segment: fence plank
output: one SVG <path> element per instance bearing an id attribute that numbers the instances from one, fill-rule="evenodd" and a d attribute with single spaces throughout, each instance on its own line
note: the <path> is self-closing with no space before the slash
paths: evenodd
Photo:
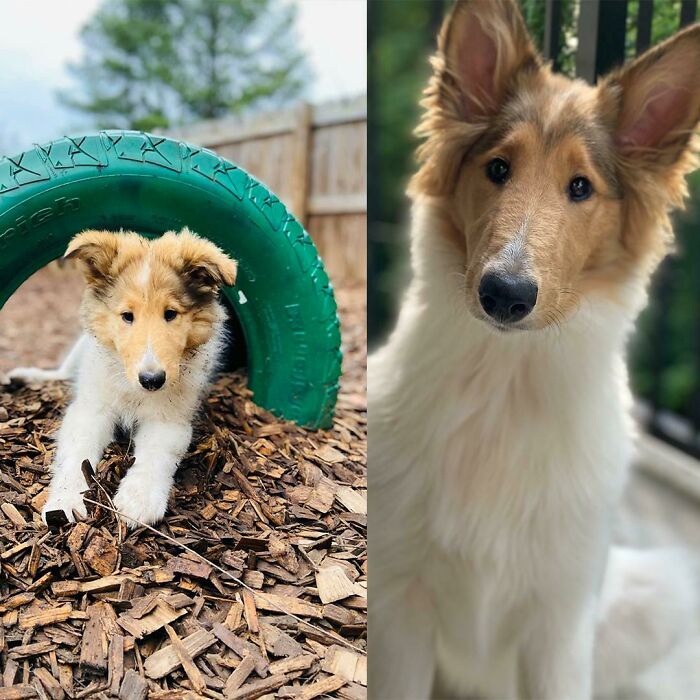
<path id="1" fill-rule="evenodd" d="M 327 215 L 356 214 L 365 213 L 367 209 L 367 199 L 365 193 L 359 193 L 355 194 L 323 194 L 311 196 L 308 203 L 308 213 L 312 215 Z"/>
<path id="2" fill-rule="evenodd" d="M 290 204 L 292 211 L 305 228 L 307 223 L 309 205 L 308 196 L 310 174 L 309 172 L 312 113 L 311 106 L 307 103 L 303 103 L 299 106 L 297 126 L 295 130 L 294 157 L 292 165 L 292 195 Z"/>
<path id="3" fill-rule="evenodd" d="M 189 141 L 205 147 L 211 148 L 245 142 L 254 139 L 273 137 L 293 132 L 296 125 L 296 114 L 292 109 L 279 112 L 262 114 L 252 118 L 239 120 L 227 119 L 202 121 L 189 126 L 170 130 L 166 133 L 171 137 Z"/>

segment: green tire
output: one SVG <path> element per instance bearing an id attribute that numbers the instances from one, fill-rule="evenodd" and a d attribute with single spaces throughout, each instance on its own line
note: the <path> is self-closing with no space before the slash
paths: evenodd
<path id="1" fill-rule="evenodd" d="M 97 134 L 56 140 L 0 162 L 0 307 L 32 273 L 63 254 L 71 237 L 83 229 L 134 230 L 152 237 L 185 226 L 210 239 L 240 263 L 236 286 L 223 290 L 240 321 L 247 348 L 249 384 L 257 403 L 282 417 L 312 428 L 331 426 L 341 364 L 339 324 L 333 290 L 316 249 L 306 231 L 272 192 L 242 169 L 208 150 L 159 136 L 129 131 L 106 131 Z"/>

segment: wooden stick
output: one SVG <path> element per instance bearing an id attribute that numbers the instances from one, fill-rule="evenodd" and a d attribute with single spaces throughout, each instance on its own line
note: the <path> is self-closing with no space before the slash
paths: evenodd
<path id="1" fill-rule="evenodd" d="M 201 673 L 194 663 L 192 656 L 189 653 L 181 640 L 170 625 L 166 623 L 165 629 L 178 656 L 185 672 L 193 688 L 196 692 L 201 694 L 207 688 L 206 683 Z"/>

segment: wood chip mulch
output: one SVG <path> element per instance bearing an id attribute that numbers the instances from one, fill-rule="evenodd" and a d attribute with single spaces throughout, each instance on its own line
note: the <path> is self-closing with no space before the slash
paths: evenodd
<path id="1" fill-rule="evenodd" d="M 0 700 L 101 697 L 174 699 L 201 697 L 249 700 L 260 697 L 305 700 L 323 696 L 353 699 L 366 698 L 366 432 L 364 291 L 347 289 L 338 293 L 344 334 L 345 371 L 333 430 L 314 433 L 276 419 L 251 401 L 243 372 L 224 375 L 216 382 L 197 425 L 192 450 L 178 471 L 177 485 L 166 520 L 157 527 L 175 542 L 142 528 L 128 532 L 105 507 L 91 506 L 89 520 L 49 531 L 40 519 L 54 446 L 52 437 L 68 398 L 68 387 L 59 383 L 16 389 L 0 385 Z M 130 463 L 127 441 L 114 443 L 96 469 L 96 481 L 111 496 Z M 90 498 L 109 504 L 101 488 L 94 484 Z M 228 577 L 242 578 L 249 590 Z M 207 560 L 185 550 L 183 544 Z"/>

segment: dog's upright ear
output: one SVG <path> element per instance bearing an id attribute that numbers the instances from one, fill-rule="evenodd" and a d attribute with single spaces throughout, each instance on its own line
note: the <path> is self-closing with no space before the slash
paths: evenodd
<path id="1" fill-rule="evenodd" d="M 181 271 L 187 281 L 188 286 L 199 296 L 205 296 L 215 293 L 222 285 L 231 286 L 235 284 L 237 272 L 237 262 L 229 257 L 211 241 L 200 237 L 185 228 L 176 236 L 180 247 Z"/>
<path id="2" fill-rule="evenodd" d="M 603 113 L 611 125 L 616 146 L 623 162 L 635 168 L 661 173 L 682 162 L 692 149 L 692 136 L 700 118 L 700 24 L 690 27 L 650 50 L 628 65 L 612 73 L 603 80 L 600 86 L 600 97 Z"/>
<path id="3" fill-rule="evenodd" d="M 108 231 L 86 230 L 76 235 L 70 242 L 64 255 L 64 259 L 75 259 L 79 262 L 86 281 L 89 286 L 97 288 L 102 287 L 106 284 L 112 275 L 115 261 L 119 253 L 120 240 L 119 235 Z"/>
<path id="4" fill-rule="evenodd" d="M 539 71 L 543 63 L 529 36 L 516 0 L 458 0 L 444 22 L 438 37 L 438 50 L 432 59 L 433 73 L 421 103 L 426 111 L 416 131 L 417 136 L 427 139 L 417 152 L 421 167 L 412 181 L 409 191 L 438 195 L 445 194 L 454 186 L 456 174 L 464 154 L 489 126 L 491 118 L 498 112 L 522 73 Z"/>
<path id="5" fill-rule="evenodd" d="M 438 55 L 442 55 L 443 61 L 441 80 L 445 83 L 443 93 L 444 105 L 455 110 L 455 115 L 469 121 L 494 114 L 500 107 L 516 75 L 523 69 L 536 69 L 542 64 L 529 36 L 517 4 L 514 0 L 459 0 L 445 21 L 438 38 Z"/>
<path id="6" fill-rule="evenodd" d="M 685 176 L 696 167 L 697 138 L 694 134 L 700 118 L 700 25 L 693 25 L 648 51 L 634 61 L 603 78 L 598 87 L 599 112 L 611 135 L 619 173 L 626 195 L 627 224 L 623 239 L 628 249 L 638 256 L 645 256 L 655 263 L 666 253 L 673 237 L 669 213 L 672 208 L 681 207 L 688 192 Z M 654 218 L 654 226 L 649 225 L 649 217 Z"/>

